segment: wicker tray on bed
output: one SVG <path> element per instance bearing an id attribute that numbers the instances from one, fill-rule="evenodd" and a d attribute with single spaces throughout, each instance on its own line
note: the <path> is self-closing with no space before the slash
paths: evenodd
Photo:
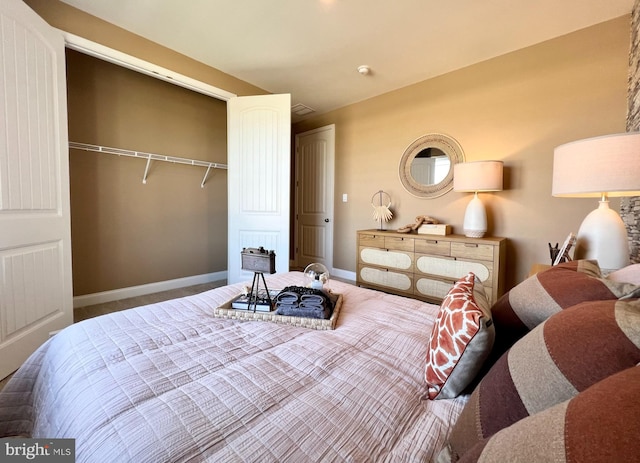
<path id="1" fill-rule="evenodd" d="M 245 310 L 232 309 L 231 304 L 233 300 L 228 301 L 218 308 L 214 309 L 214 316 L 222 318 L 226 318 L 239 320 L 260 321 L 266 321 L 303 327 L 320 330 L 334 330 L 342 304 L 343 296 L 339 293 L 332 315 L 329 319 L 319 319 L 302 317 L 278 315 L 275 311 L 269 312 L 256 312 Z"/>

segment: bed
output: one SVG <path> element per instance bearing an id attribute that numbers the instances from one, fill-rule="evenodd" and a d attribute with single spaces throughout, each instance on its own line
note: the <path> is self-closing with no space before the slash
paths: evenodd
<path id="1" fill-rule="evenodd" d="M 322 330 L 265 321 L 241 321 L 215 316 L 215 310 L 241 292 L 242 284 L 229 285 L 196 295 L 109 314 L 72 325 L 43 344 L 14 375 L 0 395 L 0 436 L 17 436 L 76 439 L 76 462 L 289 461 L 432 461 L 443 446 L 468 397 L 464 395 L 454 399 L 425 400 L 424 357 L 439 306 L 371 290 L 332 280 L 326 286 L 343 297 L 335 329 Z M 303 284 L 303 273 L 293 272 L 266 277 L 270 289 Z"/>

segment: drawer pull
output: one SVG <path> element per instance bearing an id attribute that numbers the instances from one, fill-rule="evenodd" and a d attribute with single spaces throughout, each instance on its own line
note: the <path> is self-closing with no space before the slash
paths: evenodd
<path id="1" fill-rule="evenodd" d="M 464 246 L 467 247 L 471 247 L 476 248 L 480 245 L 473 243 L 465 243 Z"/>

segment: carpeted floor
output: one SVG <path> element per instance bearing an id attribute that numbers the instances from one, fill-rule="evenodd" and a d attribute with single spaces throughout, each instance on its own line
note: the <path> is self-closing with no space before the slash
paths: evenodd
<path id="1" fill-rule="evenodd" d="M 119 300 L 74 309 L 74 322 L 78 322 L 86 319 L 105 314 L 131 308 L 177 298 L 188 296 L 209 290 L 226 284 L 226 279 L 218 281 L 151 294 Z"/>

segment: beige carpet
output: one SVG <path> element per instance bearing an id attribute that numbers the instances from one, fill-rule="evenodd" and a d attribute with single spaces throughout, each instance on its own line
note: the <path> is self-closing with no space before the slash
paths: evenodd
<path id="1" fill-rule="evenodd" d="M 86 319 L 105 314 L 131 308 L 150 304 L 158 302 L 187 296 L 203 292 L 226 284 L 226 279 L 214 282 L 192 286 L 130 298 L 99 304 L 74 309 L 74 322 L 78 322 Z"/>

